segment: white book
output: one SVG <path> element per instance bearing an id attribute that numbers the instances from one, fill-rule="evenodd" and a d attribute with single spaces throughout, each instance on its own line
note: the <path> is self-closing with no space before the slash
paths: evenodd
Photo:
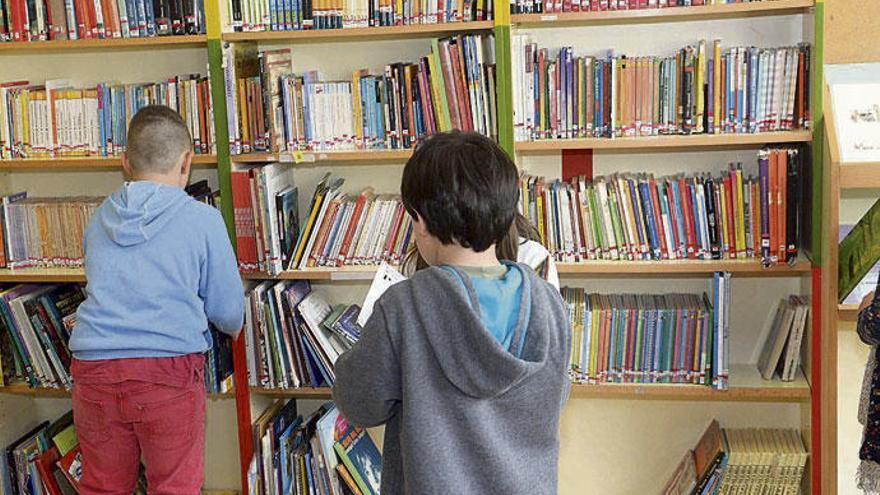
<path id="1" fill-rule="evenodd" d="M 789 335 L 792 321 L 794 317 L 794 312 L 790 309 L 787 299 L 781 299 L 767 336 L 764 343 L 757 365 L 762 377 L 766 380 L 770 380 L 773 376 Z"/>
<path id="2" fill-rule="evenodd" d="M 365 326 L 371 315 L 376 301 L 392 286 L 406 279 L 406 277 L 387 263 L 381 263 L 378 268 L 365 298 L 362 304 L 358 317 L 357 322 L 361 327 Z"/>

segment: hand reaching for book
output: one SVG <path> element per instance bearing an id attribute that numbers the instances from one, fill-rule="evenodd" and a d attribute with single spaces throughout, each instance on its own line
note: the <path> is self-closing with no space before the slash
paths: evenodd
<path id="1" fill-rule="evenodd" d="M 858 308 L 859 313 L 860 312 L 869 306 L 873 301 L 875 297 L 875 291 L 872 291 L 863 298 Z"/>

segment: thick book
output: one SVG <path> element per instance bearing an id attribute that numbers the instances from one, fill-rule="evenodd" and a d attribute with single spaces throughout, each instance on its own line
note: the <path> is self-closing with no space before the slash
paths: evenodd
<path id="1" fill-rule="evenodd" d="M 867 274 L 880 259 L 880 233 L 872 226 L 880 224 L 880 200 L 868 210 L 840 243 L 838 251 L 838 264 L 839 268 L 838 285 L 838 301 L 842 302 Z"/>
<path id="2" fill-rule="evenodd" d="M 365 495 L 379 495 L 381 471 L 381 454 L 365 429 L 359 426 L 349 425 L 334 446 L 336 452 L 360 490 Z"/>

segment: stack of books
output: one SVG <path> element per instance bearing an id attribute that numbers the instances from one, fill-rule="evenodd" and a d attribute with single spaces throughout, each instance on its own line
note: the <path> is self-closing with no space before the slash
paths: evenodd
<path id="1" fill-rule="evenodd" d="M 781 300 L 764 344 L 758 363 L 758 368 L 763 378 L 770 381 L 776 375 L 783 381 L 792 381 L 797 377 L 801 362 L 801 354 L 804 338 L 809 328 L 810 301 L 807 297 L 792 295 Z"/>
<path id="2" fill-rule="evenodd" d="M 249 385 L 267 388 L 286 388 L 332 386 L 335 377 L 334 366 L 336 359 L 359 339 L 361 329 L 357 322 L 360 308 L 356 305 L 331 306 L 321 294 L 313 291 L 308 281 L 289 282 L 263 282 L 246 293 L 245 339 L 248 369 Z"/>
<path id="3" fill-rule="evenodd" d="M 40 198 L 28 198 L 25 192 L 2 197 L 0 211 L 0 236 L 2 236 L 2 249 L 0 249 L 0 267 L 19 268 L 42 267 L 82 267 L 83 257 L 82 244 L 84 232 L 90 218 L 104 198 L 92 197 Z"/>
<path id="4" fill-rule="evenodd" d="M 296 401 L 277 401 L 262 413 L 253 426 L 254 438 L 257 445 L 248 478 L 249 492 L 255 495 L 285 494 L 304 495 L 319 493 L 330 495 L 378 495 L 380 486 L 381 454 L 366 430 L 359 426 L 349 424 L 332 403 L 326 403 L 313 413 L 305 417 L 298 414 Z"/>
<path id="5" fill-rule="evenodd" d="M 71 385 L 70 368 L 72 356 L 68 346 L 70 334 L 75 324 L 76 310 L 85 297 L 82 287 L 74 284 L 59 285 L 19 285 L 0 291 L 0 379 L 0 384 L 5 385 L 24 381 L 31 387 L 63 388 L 69 389 Z"/>
<path id="6" fill-rule="evenodd" d="M 515 14 L 546 13 L 579 12 L 619 11 L 653 9 L 689 6 L 698 6 L 741 3 L 741 0 L 572 0 L 562 1 L 532 0 L 510 0 L 510 13 Z M 753 2 L 768 0 L 751 0 Z"/>
<path id="7" fill-rule="evenodd" d="M 555 181 L 547 182 L 541 177 L 523 175 L 520 180 L 520 211 L 537 229 L 543 243 L 559 262 L 577 262 L 586 260 L 759 259 L 766 265 L 796 261 L 800 243 L 800 214 L 802 199 L 801 162 L 803 154 L 794 148 L 758 152 L 758 176 L 745 175 L 741 163 L 732 164 L 720 175 L 701 174 L 690 176 L 681 175 L 657 178 L 650 174 L 616 174 L 606 177 L 576 177 L 569 182 Z"/>
<path id="8" fill-rule="evenodd" d="M 264 0 L 229 0 L 232 31 L 280 31 L 334 29 L 431 24 L 491 20 L 494 16 L 494 3 L 486 0 L 409 0 L 396 1 L 386 0 L 334 0 L 329 2 Z"/>
<path id="9" fill-rule="evenodd" d="M 68 80 L 52 80 L 35 86 L 25 81 L 0 83 L 0 159 L 29 158 L 51 158 L 97 156 L 116 156 L 125 151 L 127 127 L 131 119 L 140 108 L 149 105 L 165 105 L 179 112 L 193 137 L 193 151 L 198 154 L 210 154 L 215 152 L 211 93 L 207 77 L 197 75 L 174 77 L 162 82 L 134 84 L 102 83 L 86 88 L 78 88 Z"/>
<path id="10" fill-rule="evenodd" d="M 712 299 L 708 295 L 684 294 L 651 295 L 645 294 L 622 294 L 608 295 L 588 293 L 578 288 L 562 288 L 562 294 L 569 306 L 572 328 L 571 377 L 575 383 L 663 383 L 704 385 L 719 389 L 727 389 L 728 373 L 729 292 L 730 288 L 729 274 L 716 274 Z"/>
<path id="11" fill-rule="evenodd" d="M 493 35 L 467 35 L 433 41 L 431 53 L 414 63 L 397 63 L 385 66 L 384 74 L 372 75 L 366 70 L 355 71 L 348 80 L 326 80 L 318 72 L 292 73 L 289 49 L 265 52 L 240 51 L 234 54 L 231 44 L 224 51 L 228 122 L 231 154 L 239 154 L 257 151 L 324 151 L 410 149 L 424 136 L 437 132 L 455 129 L 478 132 L 491 137 L 497 137 L 494 39 Z"/>
<path id="12" fill-rule="evenodd" d="M 541 48 L 526 35 L 513 35 L 514 109 L 515 140 L 520 141 L 554 139 L 630 137 L 685 134 L 722 134 L 779 131 L 810 127 L 810 45 L 802 44 L 795 47 L 773 48 L 736 47 L 722 50 L 720 41 L 689 46 L 668 57 L 630 57 L 610 54 L 606 57 L 575 56 L 572 47 L 562 47 L 553 56 L 547 48 Z"/>
<path id="13" fill-rule="evenodd" d="M 411 219 L 404 209 L 399 197 L 391 195 L 377 195 L 369 188 L 356 195 L 345 194 L 341 190 L 344 180 L 332 179 L 329 173 L 319 182 L 315 190 L 307 216 L 300 222 L 297 204 L 298 191 L 293 183 L 289 167 L 283 164 L 271 164 L 246 171 L 232 171 L 233 200 L 235 215 L 237 253 L 240 270 L 245 271 L 260 271 L 275 275 L 287 270 L 315 267 L 336 267 L 352 265 L 377 265 L 383 262 L 400 264 L 409 249 L 411 238 Z"/>
<path id="14" fill-rule="evenodd" d="M 665 495 L 679 495 L 694 494 L 698 495 L 748 493 L 770 493 L 797 494 L 801 492 L 800 488 L 808 456 L 799 432 L 793 429 L 767 429 L 761 428 L 733 429 L 721 429 L 717 421 L 712 421 L 694 449 L 688 451 L 662 492 Z"/>
<path id="15" fill-rule="evenodd" d="M 203 0 L 7 0 L 0 3 L 0 41 L 31 41 L 91 39 L 137 38 L 172 35 L 199 34 L 205 32 Z"/>

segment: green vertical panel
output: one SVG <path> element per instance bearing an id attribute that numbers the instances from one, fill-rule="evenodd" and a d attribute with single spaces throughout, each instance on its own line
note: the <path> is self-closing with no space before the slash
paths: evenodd
<path id="1" fill-rule="evenodd" d="M 510 156 L 514 158 L 513 132 L 512 70 L 511 49 L 511 29 L 509 25 L 496 25 L 494 29 L 496 52 L 496 86 L 498 133 L 498 140 L 500 145 Z"/>
<path id="2" fill-rule="evenodd" d="M 221 198 L 221 210 L 231 240 L 234 245 L 235 235 L 231 186 L 231 163 L 229 154 L 224 75 L 222 64 L 222 41 L 218 39 L 209 39 L 207 42 L 209 69 L 211 88 L 217 159 L 217 169 Z"/>
<path id="3" fill-rule="evenodd" d="M 824 14 L 824 2 L 816 2 L 814 13 L 815 25 L 815 40 L 813 50 L 813 55 L 811 81 L 811 112 L 813 124 L 812 159 L 812 198 L 810 254 L 814 266 L 820 266 L 823 242 L 822 235 L 822 227 L 827 220 L 823 212 L 823 174 L 824 140 L 823 95 L 824 78 L 823 73 Z M 828 240 L 828 242 L 837 242 L 837 238 Z"/>

